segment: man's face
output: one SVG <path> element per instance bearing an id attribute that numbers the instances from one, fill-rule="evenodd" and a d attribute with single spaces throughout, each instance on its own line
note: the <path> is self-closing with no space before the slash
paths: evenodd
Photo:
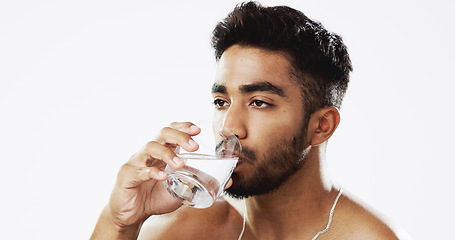
<path id="1" fill-rule="evenodd" d="M 306 125 L 303 114 L 303 106 L 300 89 L 297 83 L 291 79 L 291 65 L 284 55 L 277 52 L 266 51 L 256 48 L 234 45 L 224 52 L 219 62 L 216 78 L 212 91 L 215 105 L 214 122 L 219 125 L 219 129 L 228 129 L 238 136 L 242 145 L 239 162 L 232 176 L 234 184 L 226 191 L 234 197 L 246 197 L 269 192 L 277 188 L 290 176 L 300 169 L 304 162 L 304 150 L 308 145 Z"/>

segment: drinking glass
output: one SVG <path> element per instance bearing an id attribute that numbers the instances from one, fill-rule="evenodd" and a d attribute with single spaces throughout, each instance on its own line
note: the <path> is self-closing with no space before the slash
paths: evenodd
<path id="1" fill-rule="evenodd" d="M 195 152 L 187 152 L 177 146 L 176 152 L 177 156 L 186 164 L 182 169 L 175 170 L 166 165 L 165 171 L 169 176 L 163 183 L 169 193 L 184 204 L 188 205 L 195 208 L 209 208 L 224 190 L 237 163 L 240 150 L 240 143 L 238 139 L 232 132 L 223 127 L 223 134 L 209 122 L 199 122 L 195 124 L 201 129 L 200 134 L 192 137 L 199 145 L 199 149 Z"/>

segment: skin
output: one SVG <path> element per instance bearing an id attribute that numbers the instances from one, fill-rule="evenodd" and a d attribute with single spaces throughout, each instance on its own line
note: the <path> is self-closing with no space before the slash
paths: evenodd
<path id="1" fill-rule="evenodd" d="M 333 107 L 324 107 L 310 115 L 303 143 L 307 153 L 305 164 L 276 190 L 268 193 L 254 196 L 240 202 L 225 198 L 218 199 L 211 208 L 198 209 L 182 206 L 167 193 L 160 182 L 168 177 L 160 171 L 167 164 L 176 169 L 182 168 L 183 163 L 177 159 L 173 151 L 177 144 L 188 151 L 196 150 L 198 145 L 191 141 L 191 136 L 197 135 L 201 131 L 190 123 L 173 123 L 170 128 L 164 128 L 154 141 L 148 143 L 120 169 L 118 179 L 108 204 L 101 215 L 91 239 L 135 239 L 139 234 L 139 239 L 237 239 L 242 229 L 244 207 L 246 206 L 248 214 L 246 231 L 242 239 L 310 239 L 319 231 L 325 228 L 330 210 L 340 188 L 333 184 L 326 173 L 325 158 L 325 146 L 340 122 L 339 111 Z M 238 136 L 243 146 L 254 149 L 259 157 L 253 161 L 242 161 L 234 172 L 240 177 L 232 183 L 233 188 L 247 179 L 257 168 L 259 164 L 269 164 L 266 157 L 275 144 L 288 141 L 301 129 L 304 118 L 300 89 L 290 73 L 290 63 L 282 53 L 234 45 L 227 50 L 220 59 L 215 82 L 216 86 L 223 86 L 223 91 L 216 90 L 213 95 L 217 109 L 214 116 L 214 121 L 219 124 L 219 129 L 229 129 Z M 317 239 L 398 239 L 397 233 L 387 223 L 361 204 L 345 191 L 341 197 L 335 210 L 332 225 L 329 231 L 321 235 Z M 282 90 L 281 94 L 275 91 L 257 89 L 253 91 L 245 91 L 245 86 L 266 82 Z M 399 239 L 407 239 L 403 235 Z"/>

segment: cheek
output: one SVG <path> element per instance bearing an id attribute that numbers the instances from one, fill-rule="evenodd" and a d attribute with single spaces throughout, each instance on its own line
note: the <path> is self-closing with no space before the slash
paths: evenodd
<path id="1" fill-rule="evenodd" d="M 284 111 L 282 113 L 276 116 L 272 116 L 262 117 L 256 121 L 255 125 L 250 121 L 250 127 L 248 133 L 254 143 L 256 149 L 257 149 L 263 153 L 268 149 L 272 149 L 277 144 L 283 142 L 289 142 L 300 130 L 301 132 L 302 117 L 295 114 L 290 114 Z"/>
<path id="2" fill-rule="evenodd" d="M 215 110 L 212 116 L 212 120 L 214 129 L 220 129 L 222 127 L 223 123 L 223 119 L 224 119 L 223 115 L 219 112 Z"/>
<path id="3" fill-rule="evenodd" d="M 302 119 L 303 119 L 299 111 L 294 111 L 288 110 L 286 111 L 282 111 L 277 114 L 273 116 L 266 116 L 259 119 L 259 121 L 263 123 L 263 130 L 268 132 L 269 135 L 276 137 L 282 137 L 291 136 L 301 129 Z"/>

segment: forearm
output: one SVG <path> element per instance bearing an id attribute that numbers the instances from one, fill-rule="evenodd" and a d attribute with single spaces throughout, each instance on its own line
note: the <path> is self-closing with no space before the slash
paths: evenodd
<path id="1" fill-rule="evenodd" d="M 121 227 L 115 224 L 111 216 L 109 211 L 108 206 L 106 206 L 100 216 L 94 230 L 90 240 L 126 240 L 137 239 L 140 229 L 142 225 L 142 222 L 129 226 Z"/>

